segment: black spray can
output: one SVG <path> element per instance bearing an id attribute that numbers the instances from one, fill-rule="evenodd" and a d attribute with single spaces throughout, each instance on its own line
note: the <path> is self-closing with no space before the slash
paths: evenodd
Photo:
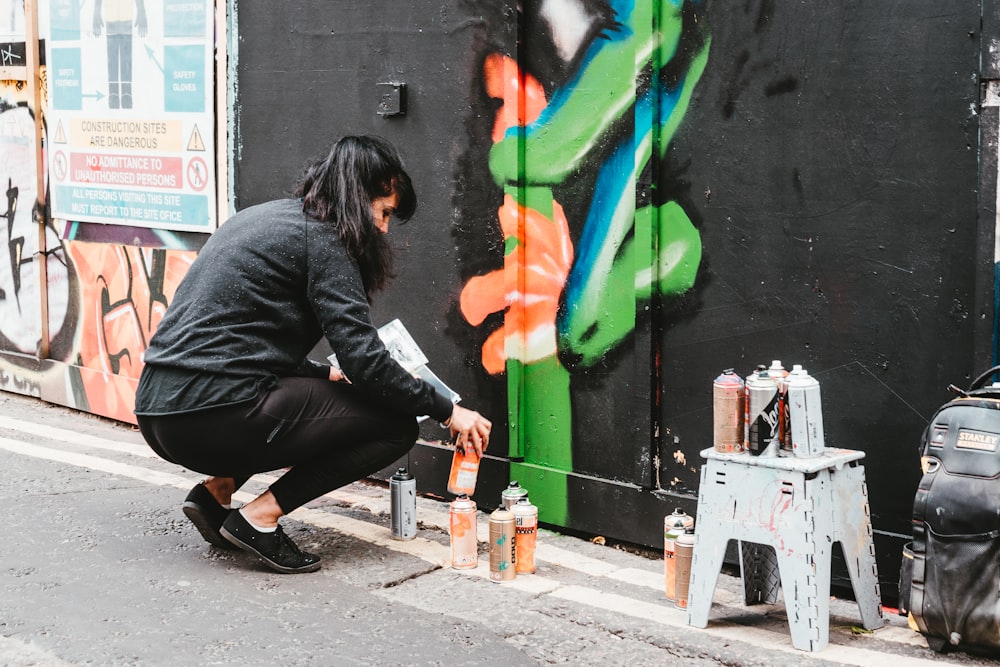
<path id="1" fill-rule="evenodd" d="M 748 377 L 746 383 L 746 435 L 745 448 L 753 455 L 776 456 L 779 447 L 780 411 L 778 384 L 763 366 Z"/>
<path id="2" fill-rule="evenodd" d="M 391 538 L 401 540 L 407 540 L 416 538 L 416 485 L 414 477 L 404 467 L 400 467 L 390 479 L 390 495 L 391 505 L 390 510 Z"/>

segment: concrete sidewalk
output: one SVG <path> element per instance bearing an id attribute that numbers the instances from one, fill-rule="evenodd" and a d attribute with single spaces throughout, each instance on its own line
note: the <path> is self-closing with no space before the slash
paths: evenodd
<path id="1" fill-rule="evenodd" d="M 378 645 L 394 639 L 413 650 L 360 652 L 357 661 L 367 664 L 766 665 L 899 665 L 1000 664 L 964 653 L 936 655 L 903 619 L 887 611 L 885 628 L 872 632 L 861 630 L 857 606 L 850 600 L 831 600 L 830 647 L 812 654 L 792 648 L 783 605 L 743 606 L 740 579 L 725 573 L 720 577 L 708 628 L 696 630 L 663 594 L 662 559 L 544 530 L 539 533 L 536 572 L 499 585 L 488 580 L 487 515 L 479 512 L 480 567 L 467 572 L 449 568 L 448 505 L 442 499 L 418 498 L 418 538 L 402 542 L 389 538 L 389 489 L 378 483 L 355 483 L 303 507 L 286 518 L 286 529 L 301 546 L 324 556 L 324 568 L 314 575 L 276 576 L 242 553 L 208 547 L 179 511 L 180 500 L 200 476 L 156 458 L 133 428 L 17 395 L 0 393 L 0 463 L 10 473 L 0 477 L 0 496 L 13 505 L 15 518 L 10 524 L 41 535 L 29 545 L 49 558 L 65 552 L 67 561 L 88 555 L 73 545 L 73 538 L 88 541 L 88 530 L 128 530 L 138 515 L 143 526 L 113 541 L 87 543 L 103 562 L 127 563 L 120 576 L 142 582 L 170 570 L 179 582 L 193 580 L 208 588 L 219 586 L 234 608 L 255 609 L 254 593 L 265 587 L 274 598 L 269 604 L 294 606 L 305 620 L 314 617 L 322 603 L 303 604 L 302 595 L 315 595 L 317 600 L 351 595 Z M 58 567 L 50 573 L 31 571 L 39 587 L 26 590 L 23 559 L 33 560 L 31 554 L 0 551 L 0 664 L 177 664 L 178 654 L 160 651 L 155 639 L 137 645 L 134 637 L 126 645 L 134 658 L 104 660 L 88 646 L 114 647 L 123 640 L 102 624 L 77 617 L 52 619 L 92 635 L 83 640 L 70 631 L 56 632 L 41 620 L 61 615 L 73 601 L 59 598 Z M 342 664 L 326 652 L 342 633 L 353 633 L 349 620 L 272 639 L 267 646 L 289 646 L 280 664 Z M 214 664 L 253 664 L 252 654 L 238 655 L 239 648 L 226 646 L 222 660 L 204 660 L 220 650 L 217 640 L 190 630 L 191 659 Z M 63 491 L 33 491 L 36 502 L 20 502 L 26 491 L 51 484 L 64 479 L 75 503 L 91 502 L 87 527 L 74 528 Z M 146 603 L 130 597 L 125 583 L 122 591 L 94 603 L 106 616 L 122 605 Z M 258 474 L 236 498 L 247 502 L 274 478 Z M 412 619 L 401 629 L 381 612 L 387 605 Z M 28 605 L 15 600 L 27 590 L 45 590 L 50 591 Z M 185 597 L 188 612 L 210 616 L 211 608 Z M 50 543 L 42 526 L 54 515 L 62 519 Z M 176 625 L 183 621 L 166 605 L 152 612 Z M 433 637 L 457 627 L 464 639 Z M 156 557 L 124 557 L 118 551 L 134 550 Z M 123 523 L 120 506 L 136 508 Z M 246 611 L 251 628 L 259 621 L 251 611 Z"/>

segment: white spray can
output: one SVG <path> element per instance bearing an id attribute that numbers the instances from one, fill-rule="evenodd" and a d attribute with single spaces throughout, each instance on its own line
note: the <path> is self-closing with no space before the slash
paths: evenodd
<path id="1" fill-rule="evenodd" d="M 416 485 L 415 478 L 409 473 L 405 467 L 401 467 L 390 477 L 390 512 L 391 538 L 399 540 L 407 540 L 416 538 Z"/>
<path id="2" fill-rule="evenodd" d="M 794 456 L 806 458 L 821 455 L 825 447 L 820 388 L 818 381 L 807 373 L 800 365 L 794 365 L 787 379 L 788 405 L 789 410 L 792 451 Z"/>

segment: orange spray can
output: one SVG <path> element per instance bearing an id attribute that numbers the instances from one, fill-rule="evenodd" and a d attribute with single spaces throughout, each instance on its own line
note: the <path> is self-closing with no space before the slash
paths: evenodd
<path id="1" fill-rule="evenodd" d="M 510 508 L 515 518 L 516 546 L 516 561 L 515 568 L 517 574 L 528 573 L 534 573 L 536 568 L 535 563 L 535 553 L 537 537 L 538 517 L 538 508 L 531 503 L 526 495 Z"/>
<path id="2" fill-rule="evenodd" d="M 476 503 L 463 494 L 450 503 L 449 512 L 449 530 L 451 541 L 451 566 L 456 569 L 470 569 L 478 566 L 477 513 Z"/>
<path id="3" fill-rule="evenodd" d="M 676 545 L 677 537 L 684 532 L 686 528 L 693 527 L 694 518 L 687 514 L 680 508 L 676 508 L 672 514 L 665 517 L 664 522 L 664 552 L 665 594 L 667 599 L 673 601 L 676 593 Z"/>
<path id="4" fill-rule="evenodd" d="M 473 449 L 470 447 L 464 450 L 455 449 L 447 486 L 447 491 L 452 494 L 472 496 L 475 490 L 480 462 L 480 458 Z"/>

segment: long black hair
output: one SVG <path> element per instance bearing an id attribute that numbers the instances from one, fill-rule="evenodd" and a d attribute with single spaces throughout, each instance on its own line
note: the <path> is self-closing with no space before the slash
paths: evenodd
<path id="1" fill-rule="evenodd" d="M 401 156 L 392 144 L 378 136 L 365 135 L 361 136 L 346 136 L 334 143 L 326 157 L 309 166 L 296 191 L 296 196 L 303 198 L 303 210 L 308 216 L 335 224 L 348 253 L 358 264 L 366 293 L 370 299 L 373 294 L 386 286 L 393 277 L 393 251 L 385 235 L 378 230 L 372 215 L 372 204 L 375 199 L 397 193 L 398 203 L 394 216 L 403 221 L 408 220 L 415 212 L 417 201 L 410 177 L 405 171 Z"/>

